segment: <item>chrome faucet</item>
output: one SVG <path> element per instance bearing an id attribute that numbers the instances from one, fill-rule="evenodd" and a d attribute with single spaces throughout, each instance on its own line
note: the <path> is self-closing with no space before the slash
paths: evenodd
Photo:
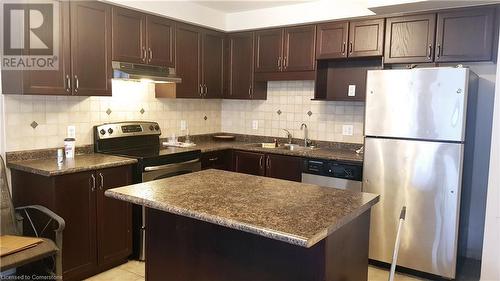
<path id="1" fill-rule="evenodd" d="M 287 133 L 288 143 L 288 144 L 292 144 L 292 139 L 293 137 L 290 131 L 286 129 L 282 129 Z"/>
<path id="2" fill-rule="evenodd" d="M 306 124 L 304 123 L 302 123 L 300 129 L 303 130 L 304 130 L 304 147 L 309 147 L 311 143 L 309 139 L 308 138 L 308 128 Z"/>

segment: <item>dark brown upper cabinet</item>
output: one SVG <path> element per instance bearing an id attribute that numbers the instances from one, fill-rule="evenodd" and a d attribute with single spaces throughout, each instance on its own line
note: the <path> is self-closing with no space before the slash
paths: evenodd
<path id="1" fill-rule="evenodd" d="M 52 2 L 59 7 L 59 40 L 58 69 L 53 71 L 39 70 L 16 71 L 2 70 L 2 85 L 4 94 L 49 95 L 61 95 L 104 96 L 111 95 L 111 6 L 102 2 L 88 1 L 67 2 L 62 0 Z"/>
<path id="2" fill-rule="evenodd" d="M 296 27 L 273 29 L 258 31 L 255 32 L 255 72 L 274 72 L 297 71 L 310 71 L 315 69 L 315 26 L 300 26 Z"/>
<path id="3" fill-rule="evenodd" d="M 349 26 L 348 22 L 336 22 L 332 23 L 320 24 L 317 27 L 316 59 L 347 58 L 347 43 L 349 32 Z"/>
<path id="4" fill-rule="evenodd" d="M 150 15 L 128 9 L 117 7 L 113 7 L 113 60 L 135 63 L 155 65 L 169 67 L 175 67 L 175 51 L 174 47 L 175 41 L 175 22 L 168 19 Z"/>
<path id="5" fill-rule="evenodd" d="M 348 57 L 359 57 L 382 56 L 383 54 L 384 26 L 385 19 L 375 19 L 373 20 L 350 21 L 349 26 L 349 34 L 348 53 Z"/>
<path id="6" fill-rule="evenodd" d="M 207 30 L 205 30 L 203 34 L 202 47 L 202 64 L 203 98 L 222 98 L 223 94 L 224 79 L 224 46 L 225 36 L 223 33 Z"/>
<path id="7" fill-rule="evenodd" d="M 494 36 L 494 31 L 495 7 L 487 6 L 489 7 L 473 8 L 448 12 L 438 13 L 437 18 L 436 45 L 434 58 L 436 62 L 473 61 L 488 61 L 492 59 L 492 52 Z"/>
<path id="8" fill-rule="evenodd" d="M 298 27 L 290 27 L 284 29 L 283 53 L 283 71 L 310 71 L 315 70 L 315 55 L 316 33 L 316 26 L 300 26 Z"/>
<path id="9" fill-rule="evenodd" d="M 113 60 L 135 63 L 146 63 L 147 56 L 146 43 L 146 14 L 128 9 L 117 7 L 113 7 L 113 45 Z"/>
<path id="10" fill-rule="evenodd" d="M 376 19 L 372 20 L 361 20 L 357 21 L 320 24 L 317 28 L 317 42 L 316 59 L 332 59 L 352 57 L 364 57 L 383 56 L 383 50 L 384 19 Z"/>
<path id="11" fill-rule="evenodd" d="M 389 63 L 415 63 L 432 62 L 433 58 L 436 20 L 436 14 L 424 14 L 420 15 L 388 18 L 386 24 L 386 28 L 385 51 L 384 62 Z"/>
<path id="12" fill-rule="evenodd" d="M 276 72 L 282 70 L 283 52 L 283 29 L 273 29 L 269 30 L 264 30 L 255 32 L 255 72 Z"/>
<path id="13" fill-rule="evenodd" d="M 177 24 L 176 33 L 176 72 L 178 76 L 182 78 L 182 83 L 176 84 L 176 97 L 181 98 L 201 98 L 203 90 L 201 72 L 201 52 L 202 30 L 197 27 L 185 24 Z"/>
<path id="14" fill-rule="evenodd" d="M 100 2 L 88 1 L 76 1 L 70 2 L 71 24 L 71 67 L 72 79 L 73 83 L 69 85 L 75 95 L 90 96 L 112 96 L 111 83 L 112 76 L 111 59 L 111 6 Z"/>
<path id="15" fill-rule="evenodd" d="M 147 39 L 148 64 L 169 67 L 175 67 L 175 22 L 165 18 L 154 16 L 148 16 L 146 21 Z"/>
<path id="16" fill-rule="evenodd" d="M 241 32 L 239 33 L 233 33 L 228 36 L 226 51 L 227 72 L 226 87 L 227 90 L 224 97 L 230 99 L 265 99 L 265 94 L 262 98 L 260 95 L 260 91 L 257 91 L 257 96 L 254 95 L 254 47 L 254 32 Z"/>

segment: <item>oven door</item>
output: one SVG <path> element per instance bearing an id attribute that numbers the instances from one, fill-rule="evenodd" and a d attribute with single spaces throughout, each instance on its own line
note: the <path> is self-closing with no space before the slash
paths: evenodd
<path id="1" fill-rule="evenodd" d="M 179 163 L 175 163 L 157 166 L 151 166 L 145 167 L 142 176 L 142 182 L 144 182 L 156 180 L 175 176 L 195 172 L 201 170 L 201 164 L 200 159 L 196 159 L 192 160 Z"/>

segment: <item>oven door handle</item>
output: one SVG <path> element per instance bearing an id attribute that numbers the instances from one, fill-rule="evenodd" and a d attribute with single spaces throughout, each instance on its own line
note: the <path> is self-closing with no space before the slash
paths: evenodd
<path id="1" fill-rule="evenodd" d="M 177 166 L 182 165 L 196 163 L 200 161 L 200 159 L 196 159 L 192 160 L 178 163 L 167 164 L 165 165 L 155 166 L 145 167 L 144 170 L 146 172 L 156 171 L 166 169 Z"/>

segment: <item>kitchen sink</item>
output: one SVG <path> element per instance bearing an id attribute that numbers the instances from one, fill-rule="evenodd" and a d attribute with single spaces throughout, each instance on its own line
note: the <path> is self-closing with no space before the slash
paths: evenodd
<path id="1" fill-rule="evenodd" d="M 312 150 L 317 149 L 317 147 L 311 146 L 312 147 L 307 147 L 296 144 L 281 144 L 281 145 L 277 147 L 267 148 L 270 149 L 288 150 L 293 151 L 301 151 Z M 260 143 L 250 143 L 252 144 L 248 144 L 245 146 L 254 147 L 258 147 L 258 148 L 262 147 L 262 144 Z"/>

